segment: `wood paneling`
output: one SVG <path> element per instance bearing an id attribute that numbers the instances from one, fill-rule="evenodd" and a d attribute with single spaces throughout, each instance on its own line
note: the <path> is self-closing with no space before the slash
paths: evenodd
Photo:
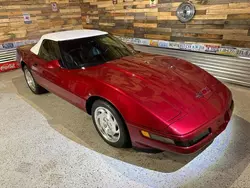
<path id="1" fill-rule="evenodd" d="M 13 41 L 13 40 L 38 38 L 45 33 L 62 30 L 88 28 L 105 30 L 117 35 L 124 36 L 177 41 L 204 42 L 209 42 L 242 47 L 250 47 L 250 4 L 249 0 L 239 0 L 235 1 L 227 0 L 193 0 L 197 10 L 196 14 L 193 20 L 187 23 L 181 23 L 176 16 L 176 8 L 185 0 L 158 0 L 158 4 L 154 7 L 150 7 L 150 0 L 118 0 L 115 6 L 111 0 L 11 0 L 0 0 L 0 42 Z M 32 24 L 24 24 L 22 13 L 29 13 L 31 16 Z M 59 12 L 52 12 L 51 6 L 51 2 L 58 2 Z M 88 24 L 86 20 L 89 20 Z"/>
<path id="2" fill-rule="evenodd" d="M 93 16 L 101 16 L 104 14 L 108 14 L 114 19 L 108 19 L 104 18 L 101 22 L 110 23 L 114 23 L 113 28 L 107 27 L 108 30 L 116 35 L 134 37 L 153 39 L 158 39 L 176 41 L 204 42 L 217 43 L 241 47 L 250 47 L 249 33 L 250 27 L 250 4 L 249 0 L 239 0 L 235 1 L 227 0 L 194 0 L 193 2 L 196 7 L 196 14 L 193 20 L 187 23 L 183 23 L 179 22 L 176 16 L 176 8 L 185 0 L 158 0 L 158 3 L 156 7 L 150 7 L 149 2 L 151 1 L 139 0 L 118 0 L 118 4 L 113 5 L 111 0 L 84 0 L 81 2 L 83 27 L 88 28 L 94 28 L 98 29 L 98 24 L 88 23 L 87 25 L 85 17 L 86 15 Z M 106 30 L 105 25 L 101 29 Z M 87 8 L 89 11 L 85 12 Z"/>
<path id="3" fill-rule="evenodd" d="M 74 29 L 81 29 L 82 27 L 81 15 L 80 0 L 11 0 L 0 0 L 0 43 L 9 41 L 13 41 L 21 39 L 36 39 L 45 33 L 63 30 Z M 32 22 L 31 24 L 24 24 L 23 13 L 30 13 Z M 53 12 L 51 6 L 51 2 L 57 2 L 59 10 L 58 12 Z"/>

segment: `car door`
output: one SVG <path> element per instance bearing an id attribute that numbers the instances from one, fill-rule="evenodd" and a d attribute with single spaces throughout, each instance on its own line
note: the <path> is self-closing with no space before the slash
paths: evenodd
<path id="1" fill-rule="evenodd" d="M 49 40 L 44 40 L 42 44 L 38 55 L 34 59 L 35 61 L 32 66 L 33 75 L 39 84 L 51 92 L 68 101 L 77 106 L 83 105 L 82 104 L 82 99 L 76 95 L 75 96 L 74 90 L 69 90 L 69 88 L 68 83 L 73 81 L 74 82 L 75 81 L 71 79 L 71 75 L 70 70 L 67 69 L 62 67 L 59 62 L 60 62 L 61 57 L 59 47 L 57 42 Z"/>
<path id="2" fill-rule="evenodd" d="M 31 67 L 32 73 L 34 77 L 38 84 L 39 84 L 48 90 L 56 94 L 60 92 L 61 91 L 58 91 L 57 85 L 59 85 L 60 79 L 58 74 L 60 71 L 60 66 L 58 65 L 58 61 L 59 57 L 56 53 L 54 47 L 53 49 L 53 45 L 52 41 L 48 40 L 44 40 L 40 48 L 39 53 L 38 55 L 33 58 L 34 61 Z"/>
<path id="3" fill-rule="evenodd" d="M 63 75 L 64 77 L 61 82 L 62 87 L 65 89 L 64 94 L 64 98 L 65 98 L 69 99 L 71 103 L 72 103 L 80 108 L 84 108 L 85 107 L 86 97 L 88 95 L 89 83 L 89 77 L 88 70 L 83 67 L 79 66 L 79 65 L 84 62 L 85 64 L 88 58 L 86 57 L 89 56 L 89 50 L 91 50 L 86 47 L 82 47 L 85 46 L 85 39 L 77 39 L 75 40 L 65 41 L 59 42 L 59 45 L 62 59 L 61 60 L 62 66 L 66 70 Z"/>

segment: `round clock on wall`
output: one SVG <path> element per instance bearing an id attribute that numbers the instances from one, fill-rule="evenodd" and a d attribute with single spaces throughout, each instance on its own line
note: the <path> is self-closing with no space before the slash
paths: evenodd
<path id="1" fill-rule="evenodd" d="M 184 23 L 189 21 L 194 17 L 195 13 L 195 7 L 192 3 L 188 2 L 182 2 L 184 3 L 180 4 L 178 8 L 177 7 L 177 11 L 176 14 L 179 20 Z"/>

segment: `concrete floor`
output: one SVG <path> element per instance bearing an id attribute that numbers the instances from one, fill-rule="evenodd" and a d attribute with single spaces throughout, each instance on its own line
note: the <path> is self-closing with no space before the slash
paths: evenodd
<path id="1" fill-rule="evenodd" d="M 50 93 L 38 96 L 31 93 L 26 84 L 21 69 L 10 72 L 0 74 L 0 184 L 0 188 L 31 187 L 68 187 L 72 188 L 83 187 L 165 187 L 169 188 L 176 187 L 211 187 L 215 188 L 230 187 L 250 187 L 250 89 L 232 85 L 228 85 L 233 93 L 235 104 L 235 109 L 233 117 L 227 128 L 210 146 L 200 153 L 189 155 L 179 155 L 168 152 L 153 154 L 138 152 L 132 149 L 118 149 L 111 147 L 102 141 L 94 128 L 91 117 L 72 105 Z"/>

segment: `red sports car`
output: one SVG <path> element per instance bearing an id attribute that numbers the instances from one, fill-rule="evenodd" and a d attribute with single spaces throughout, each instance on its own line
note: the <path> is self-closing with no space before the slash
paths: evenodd
<path id="1" fill-rule="evenodd" d="M 135 51 L 132 47 L 128 46 L 116 38 L 105 32 L 94 30 L 77 30 L 45 34 L 35 46 L 25 46 L 18 49 L 21 65 L 28 85 L 32 92 L 39 94 L 49 91 L 68 101 L 74 105 L 82 109 L 92 116 L 96 129 L 105 142 L 115 147 L 128 147 L 133 146 L 137 148 L 148 149 L 170 150 L 181 153 L 192 153 L 207 145 L 226 128 L 232 114 L 233 108 L 232 94 L 228 88 L 215 78 L 202 69 L 184 60 L 166 56 L 154 55 Z"/>

